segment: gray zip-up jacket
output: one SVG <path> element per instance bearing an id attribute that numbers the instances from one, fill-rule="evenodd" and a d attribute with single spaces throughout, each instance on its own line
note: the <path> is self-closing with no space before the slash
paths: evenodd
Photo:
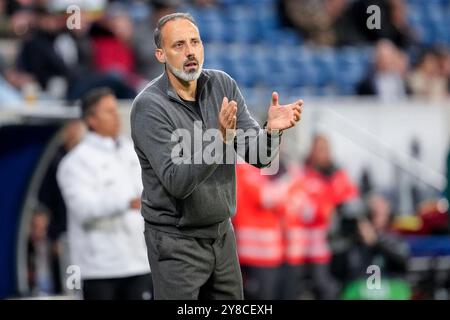
<path id="1" fill-rule="evenodd" d="M 182 101 L 170 83 L 166 73 L 153 80 L 134 100 L 131 112 L 131 133 L 142 170 L 143 191 L 141 212 L 144 218 L 151 227 L 164 231 L 197 237 L 216 238 L 227 230 L 230 218 L 235 214 L 236 204 L 236 187 L 235 164 L 209 163 L 198 164 L 194 159 L 198 159 L 199 151 L 193 147 L 190 154 L 186 154 L 185 149 L 177 149 L 181 144 L 181 139 L 173 139 L 173 134 L 179 129 L 184 129 L 194 138 L 194 120 L 198 126 L 196 130 L 219 129 L 218 119 L 223 97 L 237 101 L 237 129 L 245 130 L 247 139 L 235 139 L 234 150 L 244 150 L 243 154 L 239 154 L 244 158 L 247 154 L 260 140 L 265 142 L 263 155 L 253 165 L 260 167 L 268 166 L 278 151 L 278 144 L 273 142 L 278 136 L 267 134 L 251 116 L 235 81 L 227 74 L 221 71 L 205 69 L 198 80 L 196 100 L 201 111 L 201 116 L 187 104 Z M 221 138 L 208 141 L 190 143 L 201 143 L 202 147 L 201 152 L 213 143 L 226 147 Z M 247 135 L 249 129 L 255 133 Z M 244 141 L 239 147 L 237 141 Z M 174 158 L 178 151 L 180 158 Z"/>

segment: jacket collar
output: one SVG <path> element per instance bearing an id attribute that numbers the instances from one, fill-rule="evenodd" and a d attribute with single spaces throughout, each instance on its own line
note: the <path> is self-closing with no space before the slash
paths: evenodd
<path id="1" fill-rule="evenodd" d="M 165 71 L 161 76 L 158 82 L 158 85 L 168 96 L 173 98 L 177 100 L 181 100 L 180 99 L 176 91 L 170 83 L 167 73 L 167 71 Z M 203 69 L 197 81 L 197 95 L 199 95 L 202 91 L 208 81 L 209 81 L 210 77 L 205 71 Z"/>
<path id="2" fill-rule="evenodd" d="M 86 132 L 85 141 L 88 143 L 98 148 L 100 148 L 104 150 L 112 151 L 117 149 L 119 145 L 118 143 L 120 143 L 120 138 L 116 139 L 116 140 L 110 137 L 108 137 L 102 136 L 92 131 Z"/>

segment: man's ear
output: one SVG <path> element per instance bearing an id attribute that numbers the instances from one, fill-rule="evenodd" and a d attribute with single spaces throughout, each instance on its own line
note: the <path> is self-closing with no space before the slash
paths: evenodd
<path id="1" fill-rule="evenodd" d="M 88 114 L 84 120 L 87 126 L 87 127 L 92 129 L 96 127 L 96 121 L 95 117 L 91 114 L 89 114 L 89 116 Z"/>
<path id="2" fill-rule="evenodd" d="M 158 61 L 163 64 L 165 64 L 166 60 L 165 62 L 165 56 L 164 52 L 161 48 L 157 48 L 155 51 L 155 56 Z"/>

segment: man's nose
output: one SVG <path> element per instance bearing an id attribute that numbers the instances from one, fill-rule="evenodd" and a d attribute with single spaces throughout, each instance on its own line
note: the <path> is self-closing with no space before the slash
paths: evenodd
<path id="1" fill-rule="evenodd" d="M 187 44 L 186 47 L 186 51 L 185 53 L 188 58 L 190 58 L 194 57 L 194 51 L 195 53 L 193 46 L 189 44 Z"/>

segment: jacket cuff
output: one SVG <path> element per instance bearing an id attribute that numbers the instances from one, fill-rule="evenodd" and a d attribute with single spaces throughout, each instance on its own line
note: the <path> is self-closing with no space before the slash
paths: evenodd
<path id="1" fill-rule="evenodd" d="M 283 133 L 283 130 L 273 130 L 272 133 L 268 131 L 267 126 L 267 121 L 266 121 L 263 126 L 263 128 L 267 134 L 267 135 L 269 138 L 276 137 L 281 137 Z"/>

